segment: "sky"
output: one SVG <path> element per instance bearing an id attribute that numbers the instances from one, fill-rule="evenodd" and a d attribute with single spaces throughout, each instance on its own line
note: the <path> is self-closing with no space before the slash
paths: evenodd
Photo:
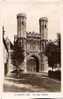
<path id="1" fill-rule="evenodd" d="M 3 24 L 5 28 L 5 33 L 11 41 L 13 41 L 14 35 L 17 34 L 17 22 L 16 15 L 19 13 L 25 13 L 27 17 L 27 26 L 26 31 L 31 32 L 29 31 L 34 32 L 32 31 L 39 33 L 39 18 L 44 16 L 48 18 L 48 39 L 52 39 L 52 40 L 56 39 L 56 35 L 57 37 L 56 33 L 61 32 L 60 27 L 61 26 L 60 23 L 61 23 L 60 21 L 62 13 L 63 0 L 0 0 L 0 31 L 1 31 Z"/>

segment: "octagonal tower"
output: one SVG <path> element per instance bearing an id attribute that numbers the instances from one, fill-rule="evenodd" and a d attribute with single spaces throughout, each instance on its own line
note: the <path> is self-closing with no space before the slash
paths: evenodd
<path id="1" fill-rule="evenodd" d="M 41 46 L 40 46 L 42 53 L 45 49 L 46 44 L 48 33 L 48 18 L 47 17 L 43 17 L 39 19 L 39 30 L 40 34 Z"/>
<path id="2" fill-rule="evenodd" d="M 48 29 L 48 18 L 47 17 L 43 17 L 39 19 L 39 31 L 41 36 L 41 40 L 47 40 L 47 37 L 48 33 L 47 35 Z"/>
<path id="3" fill-rule="evenodd" d="M 39 19 L 39 25 L 40 39 L 40 49 L 41 63 L 41 70 L 44 71 L 47 69 L 48 69 L 48 64 L 46 60 L 47 60 L 47 58 L 44 54 L 46 46 L 47 41 L 48 37 L 47 39 L 48 33 L 48 18 L 47 17 L 43 17 Z"/>
<path id="4" fill-rule="evenodd" d="M 18 14 L 17 15 L 17 37 L 20 38 L 26 38 L 26 15 L 24 13 L 20 13 Z"/>

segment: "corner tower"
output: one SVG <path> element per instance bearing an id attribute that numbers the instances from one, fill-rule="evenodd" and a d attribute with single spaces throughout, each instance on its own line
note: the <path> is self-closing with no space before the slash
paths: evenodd
<path id="1" fill-rule="evenodd" d="M 47 17 L 43 17 L 39 19 L 39 29 L 41 42 L 41 52 L 43 50 L 44 51 L 46 44 L 48 33 L 48 18 Z"/>
<path id="2" fill-rule="evenodd" d="M 43 17 L 39 19 L 39 29 L 41 37 L 41 40 L 47 40 L 47 36 L 48 28 L 48 18 L 47 17 Z"/>
<path id="3" fill-rule="evenodd" d="M 40 50 L 41 64 L 41 71 L 47 71 L 48 67 L 48 64 L 46 60 L 47 60 L 47 58 L 44 54 L 47 40 L 48 32 L 48 18 L 47 17 L 43 17 L 39 19 L 39 25 L 40 39 Z"/>
<path id="4" fill-rule="evenodd" d="M 17 35 L 18 43 L 22 48 L 23 46 L 24 52 L 24 57 L 25 57 L 24 61 L 21 65 L 22 70 L 24 67 L 24 71 L 26 71 L 26 19 L 27 19 L 25 14 L 24 13 L 20 13 L 18 14 L 17 15 Z"/>
<path id="5" fill-rule="evenodd" d="M 26 38 L 26 15 L 24 13 L 20 13 L 18 14 L 17 15 L 17 37 L 20 38 Z"/>
<path id="6" fill-rule="evenodd" d="M 23 47 L 24 49 L 25 51 L 26 49 L 26 45 L 25 47 L 26 43 L 26 19 L 27 19 L 25 14 L 24 13 L 20 13 L 18 14 L 17 15 L 17 37 L 19 45 Z"/>

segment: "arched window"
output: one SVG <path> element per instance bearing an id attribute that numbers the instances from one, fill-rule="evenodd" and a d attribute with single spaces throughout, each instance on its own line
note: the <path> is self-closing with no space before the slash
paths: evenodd
<path id="1" fill-rule="evenodd" d="M 24 21 L 22 21 L 22 25 L 24 25 Z"/>
<path id="2" fill-rule="evenodd" d="M 46 24 L 45 23 L 45 28 L 47 28 Z"/>

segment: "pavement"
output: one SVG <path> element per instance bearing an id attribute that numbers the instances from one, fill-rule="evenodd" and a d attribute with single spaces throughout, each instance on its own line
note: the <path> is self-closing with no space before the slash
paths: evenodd
<path id="1" fill-rule="evenodd" d="M 22 74 L 20 78 L 10 77 L 5 77 L 3 87 L 3 91 L 6 92 L 60 92 L 61 90 L 61 82 L 50 78 L 46 75 L 48 74 L 41 73 L 37 74 L 39 73 L 32 73 L 34 74 L 30 73 L 26 73 Z"/>

